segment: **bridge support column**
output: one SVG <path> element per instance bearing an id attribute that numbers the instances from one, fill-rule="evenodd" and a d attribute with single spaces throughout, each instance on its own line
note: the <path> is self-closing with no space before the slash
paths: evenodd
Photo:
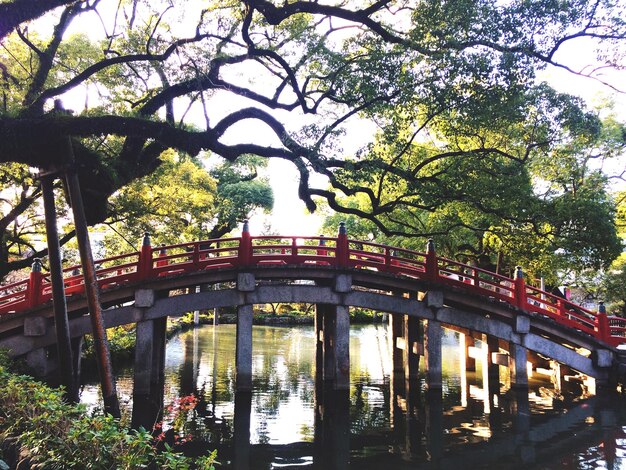
<path id="1" fill-rule="evenodd" d="M 157 319 L 138 322 L 136 326 L 136 338 L 134 371 L 132 426 L 136 428 L 141 426 L 149 430 L 161 417 L 163 404 L 165 351 L 166 339 L 166 327 L 167 317 Z"/>
<path id="2" fill-rule="evenodd" d="M 166 318 L 162 318 L 154 320 L 149 320 L 138 322 L 136 326 L 136 338 L 134 372 L 134 387 L 133 391 L 134 395 L 146 396 L 152 393 L 155 386 L 159 385 L 163 382 L 164 366 L 165 332 Z"/>
<path id="3" fill-rule="evenodd" d="M 511 386 L 515 388 L 527 388 L 528 386 L 527 357 L 528 353 L 526 348 L 521 345 L 513 343 L 510 343 L 510 359 Z"/>
<path id="4" fill-rule="evenodd" d="M 29 367 L 37 377 L 43 377 L 51 373 L 55 366 L 54 362 L 48 355 L 46 348 L 41 348 L 33 350 L 26 354 L 26 362 Z M 40 337 L 46 335 L 48 328 L 48 324 L 46 318 L 38 316 L 24 318 L 24 337 Z"/>
<path id="5" fill-rule="evenodd" d="M 317 384 L 315 392 L 315 415 L 314 462 L 316 468 L 343 469 L 348 467 L 350 452 L 350 417 L 349 413 L 350 401 L 348 390 L 334 390 L 330 384 Z"/>
<path id="6" fill-rule="evenodd" d="M 500 387 L 500 383 L 499 364 L 496 359 L 499 353 L 499 342 L 498 338 L 492 336 L 484 335 L 484 339 L 487 349 L 488 372 L 487 376 L 488 380 L 488 390 L 491 398 L 495 394 L 499 393 Z"/>
<path id="7" fill-rule="evenodd" d="M 315 317 L 317 342 L 316 355 L 316 375 L 324 381 L 334 383 L 334 388 L 340 390 L 348 389 L 350 384 L 349 330 L 350 326 L 349 317 L 349 310 L 347 306 L 336 306 L 324 304 L 317 304 Z"/>
<path id="8" fill-rule="evenodd" d="M 337 306 L 335 316 L 335 327 L 334 336 L 335 342 L 334 346 L 335 366 L 335 384 L 334 388 L 337 390 L 348 390 L 350 385 L 350 370 L 349 339 L 350 333 L 349 308 L 346 306 Z"/>
<path id="9" fill-rule="evenodd" d="M 249 304 L 237 307 L 237 314 L 236 343 L 236 390 L 240 392 L 248 392 L 252 390 L 252 335 L 253 313 L 253 306 Z"/>
<path id="10" fill-rule="evenodd" d="M 515 342 L 511 341 L 509 344 L 509 351 L 511 358 L 510 364 L 511 380 L 511 386 L 515 388 L 528 388 L 528 371 L 527 367 L 528 355 L 528 349 L 522 346 L 524 337 L 530 330 L 530 318 L 525 315 L 517 315 L 515 319 L 515 332 L 520 335 L 520 340 Z"/>
<path id="11" fill-rule="evenodd" d="M 440 322 L 436 320 L 425 320 L 425 345 L 424 349 L 425 355 L 425 364 L 427 371 L 427 385 L 429 389 L 442 389 L 442 342 L 443 330 Z"/>
<path id="12" fill-rule="evenodd" d="M 473 337 L 471 332 L 464 335 L 465 358 L 466 371 L 476 371 L 476 362 L 475 358 L 470 352 L 475 346 L 475 338 Z"/>
<path id="13" fill-rule="evenodd" d="M 405 392 L 403 354 L 403 344 L 404 340 L 403 335 L 403 317 L 398 314 L 390 314 L 388 317 L 388 333 L 389 347 L 392 359 L 391 381 L 390 388 L 390 423 L 393 429 L 398 429 L 402 421 L 402 413 L 398 403 L 399 398 L 403 396 Z"/>
<path id="14" fill-rule="evenodd" d="M 325 304 L 316 304 L 316 330 L 318 333 L 318 347 L 316 353 L 316 358 L 320 373 L 319 375 L 323 381 L 333 381 L 336 375 L 335 362 L 334 338 L 335 330 L 335 311 L 333 306 Z"/>
<path id="15" fill-rule="evenodd" d="M 72 348 L 73 370 L 74 391 L 78 392 L 80 384 L 82 357 L 84 342 L 84 336 L 80 336 L 72 339 L 71 344 Z"/>
<path id="16" fill-rule="evenodd" d="M 43 377 L 49 374 L 53 368 L 53 363 L 48 357 L 46 348 L 39 348 L 41 349 L 32 350 L 26 354 L 26 362 L 27 366 L 31 369 L 34 375 L 38 377 Z"/>
<path id="17" fill-rule="evenodd" d="M 405 315 L 403 332 L 404 339 L 403 362 L 404 375 L 405 381 L 417 380 L 419 371 L 419 359 L 422 352 L 422 343 L 419 341 L 420 337 L 420 322 L 418 318 L 407 315 Z"/>
<path id="18" fill-rule="evenodd" d="M 391 352 L 392 353 L 393 371 L 394 377 L 403 377 L 405 369 L 403 360 L 404 340 L 403 327 L 404 329 L 404 320 L 402 316 L 397 314 L 389 315 L 389 337 Z"/>

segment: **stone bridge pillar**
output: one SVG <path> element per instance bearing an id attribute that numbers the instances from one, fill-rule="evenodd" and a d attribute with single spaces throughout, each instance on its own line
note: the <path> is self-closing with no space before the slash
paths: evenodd
<path id="1" fill-rule="evenodd" d="M 333 382 L 335 390 L 348 390 L 350 385 L 350 368 L 349 339 L 350 331 L 349 308 L 344 305 L 317 304 L 315 318 L 316 342 L 316 375 L 324 381 Z M 336 275 L 334 282 L 334 291 L 338 293 L 346 293 L 351 291 L 352 285 L 351 275 Z"/>
<path id="2" fill-rule="evenodd" d="M 233 424 L 234 432 L 233 441 L 234 449 L 233 468 L 236 470 L 247 470 L 251 468 L 250 456 L 251 452 L 250 437 L 251 413 L 251 408 L 252 396 L 251 392 L 237 391 L 235 395 L 234 423 Z"/>
<path id="3" fill-rule="evenodd" d="M 334 469 L 343 469 L 348 468 L 350 453 L 350 399 L 348 390 L 335 390 L 330 383 L 317 383 L 315 390 L 315 428 L 313 461 L 317 468 Z"/>
<path id="4" fill-rule="evenodd" d="M 236 389 L 240 392 L 248 392 L 252 390 L 252 335 L 253 313 L 253 306 L 249 304 L 238 306 L 237 309 L 236 341 Z"/>
<path id="5" fill-rule="evenodd" d="M 441 322 L 433 319 L 425 321 L 425 365 L 427 372 L 427 385 L 430 390 L 442 388 L 442 342 L 443 330 Z"/>
<path id="6" fill-rule="evenodd" d="M 141 425 L 149 430 L 159 416 L 162 406 L 163 398 L 166 332 L 167 317 L 153 319 L 145 319 L 136 323 L 136 340 L 134 366 L 133 406 L 132 423 L 135 427 Z M 145 312 L 154 305 L 156 291 L 147 289 L 140 289 L 135 292 L 135 307 Z"/>
<path id="7" fill-rule="evenodd" d="M 489 393 L 489 399 L 492 403 L 494 394 L 498 395 L 500 391 L 499 356 L 500 356 L 499 341 L 496 337 L 488 335 L 483 335 L 483 340 L 486 347 L 487 357 L 487 372 L 486 376 L 487 385 L 486 389 Z"/>
<path id="8" fill-rule="evenodd" d="M 56 366 L 55 361 L 49 357 L 48 352 L 46 348 L 39 348 L 31 351 L 26 354 L 26 363 L 36 376 L 43 377 L 51 373 Z M 46 318 L 40 316 L 26 317 L 24 323 L 24 336 L 28 338 L 45 336 L 47 334 L 48 324 Z"/>
<path id="9" fill-rule="evenodd" d="M 528 373 L 527 369 L 528 355 L 528 350 L 524 345 L 524 337 L 530 330 L 530 319 L 522 315 L 517 315 L 515 322 L 515 333 L 519 336 L 513 338 L 510 342 L 510 370 L 511 386 L 515 388 L 528 388 Z"/>
<path id="10" fill-rule="evenodd" d="M 240 392 L 248 392 L 252 390 L 252 336 L 253 314 L 253 304 L 244 304 L 237 307 L 236 346 L 236 390 Z M 254 291 L 256 287 L 256 282 L 254 274 L 250 273 L 239 273 L 237 280 L 237 290 L 243 294 Z"/>
<path id="11" fill-rule="evenodd" d="M 431 291 L 426 294 L 424 300 L 429 308 L 434 312 L 434 319 L 425 320 L 424 339 L 424 349 L 425 365 L 427 372 L 427 385 L 430 390 L 440 390 L 442 387 L 442 345 L 443 329 L 441 321 L 437 320 L 437 311 L 443 307 L 443 294 L 439 291 Z"/>

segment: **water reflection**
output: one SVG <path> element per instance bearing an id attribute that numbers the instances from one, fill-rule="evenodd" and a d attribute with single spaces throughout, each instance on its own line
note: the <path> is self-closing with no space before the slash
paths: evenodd
<path id="1" fill-rule="evenodd" d="M 556 394 L 548 381 L 531 380 L 530 393 L 508 389 L 506 371 L 485 367 L 488 346 L 480 341 L 473 343 L 479 352 L 474 367 L 467 367 L 464 352 L 466 338 L 448 331 L 443 340 L 443 392 L 427 391 L 421 371 L 419 379 L 406 381 L 393 375 L 386 328 L 380 325 L 354 326 L 351 331 L 351 391 L 337 392 L 315 380 L 315 334 L 312 327 L 253 327 L 253 393 L 235 393 L 235 328 L 231 325 L 202 327 L 179 335 L 167 344 L 166 377 L 163 392 L 165 404 L 174 402 L 177 397 L 193 394 L 199 398 L 198 406 L 186 419 L 184 432 L 194 435 L 193 441 L 180 445 L 188 454 L 198 454 L 217 448 L 222 468 L 251 469 L 311 467 L 327 469 L 422 468 L 619 468 L 626 465 L 626 442 L 622 426 L 625 422 L 622 401 L 614 397 L 579 400 Z M 132 404 L 132 369 L 118 371 L 118 388 L 129 408 Z M 83 400 L 98 388 L 96 384 L 84 386 Z M 147 410 L 153 415 L 142 422 L 154 423 L 154 399 Z M 135 410 L 146 404 L 135 397 Z"/>

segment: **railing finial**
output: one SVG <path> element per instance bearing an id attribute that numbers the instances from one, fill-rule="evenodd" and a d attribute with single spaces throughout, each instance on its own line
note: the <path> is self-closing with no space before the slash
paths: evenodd
<path id="1" fill-rule="evenodd" d="M 606 307 L 603 301 L 600 301 L 598 305 L 598 313 L 605 314 L 606 314 Z"/>
<path id="2" fill-rule="evenodd" d="M 34 258 L 33 261 L 31 268 L 31 271 L 39 273 L 42 272 L 42 265 L 41 258 Z"/>
<path id="3" fill-rule="evenodd" d="M 516 266 L 515 274 L 514 279 L 523 279 L 524 277 L 524 275 L 523 270 L 521 266 Z"/>
<path id="4" fill-rule="evenodd" d="M 242 234 L 243 233 L 249 233 L 249 220 L 247 219 L 246 218 L 243 222 Z"/>
<path id="5" fill-rule="evenodd" d="M 347 235 L 346 223 L 343 221 L 339 223 L 339 234 L 342 235 Z"/>
<path id="6" fill-rule="evenodd" d="M 150 234 L 147 230 L 144 234 L 142 244 L 142 246 L 151 246 L 151 243 Z"/>
<path id="7" fill-rule="evenodd" d="M 324 234 L 320 234 L 320 238 L 319 243 L 320 246 L 324 246 L 326 245 L 326 241 L 324 237 Z"/>
<path id="8" fill-rule="evenodd" d="M 433 239 L 431 238 L 429 238 L 427 242 L 426 252 L 429 253 L 434 253 L 435 251 L 435 244 Z"/>

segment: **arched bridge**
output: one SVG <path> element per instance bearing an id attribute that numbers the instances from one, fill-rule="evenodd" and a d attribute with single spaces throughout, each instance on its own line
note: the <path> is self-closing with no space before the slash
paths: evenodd
<path id="1" fill-rule="evenodd" d="M 467 333 L 478 332 L 508 343 L 510 359 L 507 365 L 521 374 L 526 365 L 526 351 L 534 351 L 602 381 L 607 380 L 619 357 L 617 346 L 626 342 L 626 326 L 620 318 L 607 316 L 604 311 L 594 312 L 526 283 L 520 268 L 514 279 L 435 255 L 434 243 L 430 242 L 425 253 L 363 241 L 349 239 L 342 226 L 337 237 L 251 236 L 245 226 L 242 236 L 154 247 L 146 235 L 141 251 L 99 260 L 97 274 L 107 327 L 179 315 L 196 310 L 225 306 L 250 307 L 255 304 L 278 302 L 305 302 L 340 308 L 363 307 L 390 313 L 397 321 L 393 331 L 395 347 L 409 354 L 421 355 L 426 351 L 408 322 L 397 320 L 401 318 L 425 320 L 430 326 L 429 348 L 437 343 L 432 327 L 442 325 Z M 55 343 L 54 330 L 48 326 L 53 316 L 51 301 L 52 291 L 48 278 L 37 265 L 28 279 L 0 287 L 0 347 L 7 347 L 15 357 Z M 64 280 L 72 337 L 79 337 L 90 332 L 83 280 L 79 265 L 64 269 Z M 342 324 L 335 309 L 334 344 Z M 432 351 L 427 356 L 428 366 L 436 369 L 437 357 Z M 337 353 L 339 374 L 350 366 Z M 320 341 L 324 341 L 324 322 L 320 320 Z M 500 351 L 496 340 L 495 354 Z"/>

